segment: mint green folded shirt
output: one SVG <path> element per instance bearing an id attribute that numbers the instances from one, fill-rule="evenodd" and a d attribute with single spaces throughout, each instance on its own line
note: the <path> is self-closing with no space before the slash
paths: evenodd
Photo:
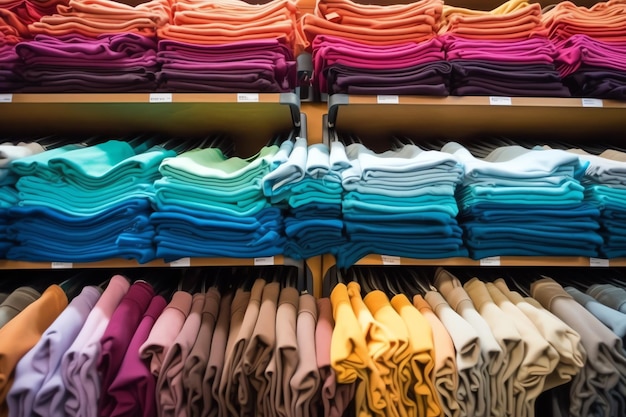
<path id="1" fill-rule="evenodd" d="M 50 181 L 58 181 L 61 177 L 60 173 L 50 168 L 48 162 L 52 159 L 74 150 L 82 148 L 84 145 L 75 144 L 71 144 L 49 150 L 44 152 L 15 160 L 10 165 L 10 169 L 20 176 L 24 176 L 31 175 L 46 179 Z"/>

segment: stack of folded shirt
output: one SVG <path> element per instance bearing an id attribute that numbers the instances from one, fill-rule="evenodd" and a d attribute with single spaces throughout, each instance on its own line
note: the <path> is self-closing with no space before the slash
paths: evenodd
<path id="1" fill-rule="evenodd" d="M 466 39 L 453 34 L 443 36 L 447 58 L 452 66 L 451 93 L 455 95 L 488 95 L 511 96 L 549 96 L 566 97 L 570 95 L 569 90 L 563 84 L 554 62 L 557 53 L 555 47 L 546 37 L 535 37 L 527 39 L 508 40 Z"/>
<path id="2" fill-rule="evenodd" d="M 0 32 L 0 92 L 9 92 L 18 89 L 23 86 L 23 81 L 20 76 L 16 73 L 15 69 L 19 61 L 19 58 L 15 51 L 15 45 L 7 42 L 3 43 L 2 35 Z"/>
<path id="3" fill-rule="evenodd" d="M 155 182 L 156 198 L 156 209 L 150 219 L 156 230 L 157 256 L 170 261 L 184 257 L 261 257 L 282 254 L 284 243 L 281 209 L 271 206 L 263 194 L 262 179 L 269 172 L 271 163 L 278 150 L 277 145 L 263 147 L 257 155 L 248 159 L 233 157 L 229 158 L 218 148 L 195 149 L 165 160 L 159 169 L 163 177 Z"/>
<path id="4" fill-rule="evenodd" d="M 15 160 L 40 153 L 44 151 L 43 147 L 35 142 L 29 143 L 20 142 L 19 144 L 7 143 L 0 144 L 0 257 L 4 257 L 9 249 L 13 244 L 8 235 L 7 227 L 12 223 L 9 214 L 9 209 L 17 205 L 19 200 L 17 191 L 14 186 L 17 178 L 9 169 L 11 163 Z"/>
<path id="5" fill-rule="evenodd" d="M 586 165 L 580 161 L 577 155 L 560 150 L 527 149 L 520 146 L 504 146 L 496 149 L 483 159 L 475 158 L 465 147 L 451 141 L 441 149 L 455 156 L 464 166 L 465 173 L 462 186 L 458 189 L 457 198 L 460 210 L 459 222 L 465 232 L 465 241 L 472 257 L 478 259 L 493 256 L 597 256 L 602 239 L 598 232 L 599 209 L 584 201 L 584 189 L 579 180 L 583 176 Z"/>
<path id="6" fill-rule="evenodd" d="M 56 12 L 58 6 L 67 6 L 68 0 L 0 0 L 0 38 L 3 34 L 13 39 L 13 43 L 31 36 L 28 25 L 38 21 L 44 16 L 52 14 Z"/>
<path id="7" fill-rule="evenodd" d="M 41 19 L 29 25 L 30 34 L 44 34 L 57 37 L 67 35 L 73 35 L 77 34 L 93 38 L 106 34 L 137 33 L 146 36 L 155 36 L 157 28 L 169 21 L 169 6 L 165 0 L 153 0 L 133 7 L 113 0 L 69 0 L 67 5 L 58 5 L 57 13 L 41 17 Z"/>
<path id="8" fill-rule="evenodd" d="M 549 32 L 549 37 L 556 45 L 559 55 L 556 60 L 558 68 L 565 84 L 574 96 L 621 99 L 626 98 L 626 76 L 623 63 L 626 57 L 626 4 L 619 0 L 597 3 L 591 8 L 578 6 L 568 1 L 560 3 L 543 15 L 543 21 Z"/>
<path id="9" fill-rule="evenodd" d="M 435 38 L 420 43 L 408 42 L 391 45 L 369 45 L 329 35 L 317 35 L 313 42 L 313 57 L 316 88 L 323 94 L 345 93 L 350 94 L 389 94 L 393 95 L 404 94 L 443 96 L 448 95 L 448 83 L 452 66 L 446 62 L 441 40 Z"/>
<path id="10" fill-rule="evenodd" d="M 314 80 L 316 88 L 323 94 L 345 93 L 350 94 L 418 94 L 443 96 L 448 94 L 447 82 L 451 68 L 445 60 L 441 42 L 436 38 L 443 2 L 439 0 L 422 0 L 411 3 L 384 6 L 360 4 L 347 0 L 318 0 L 313 14 L 305 14 L 302 19 L 302 26 L 314 59 Z"/>
<path id="11" fill-rule="evenodd" d="M 601 255 L 608 258 L 626 256 L 626 154 L 613 150 L 608 150 L 599 155 L 590 154 L 578 149 L 569 151 L 579 155 L 579 158 L 589 164 L 581 182 L 585 187 L 585 199 L 600 210 L 599 222 L 601 227 L 600 232 L 604 240 L 600 250 Z"/>
<path id="12" fill-rule="evenodd" d="M 443 35 L 447 58 L 452 65 L 451 93 L 455 95 L 546 96 L 569 96 L 569 90 L 563 85 L 554 65 L 555 50 L 546 37 L 547 32 L 541 21 L 541 7 L 538 3 L 531 4 L 522 0 L 511 0 L 490 11 L 479 11 L 448 6 L 444 6 L 442 18 L 443 23 L 439 33 Z"/>
<path id="13" fill-rule="evenodd" d="M 215 1 L 201 1 L 179 0 L 172 3 L 171 22 L 159 28 L 159 62 L 163 65 L 159 78 L 163 89 L 167 91 L 246 92 L 285 92 L 294 90 L 296 86 L 296 64 L 294 53 L 301 42 L 296 25 L 296 6 L 293 0 L 278 0 L 263 4 L 250 4 L 242 0 Z"/>
<path id="14" fill-rule="evenodd" d="M 218 92 L 287 92 L 294 90 L 296 83 L 296 63 L 291 49 L 285 41 L 274 39 L 261 39 L 213 45 L 199 45 L 171 40 L 161 40 L 158 44 L 158 61 L 161 66 L 159 77 L 160 90 L 167 91 Z"/>
<path id="15" fill-rule="evenodd" d="M 284 209 L 286 242 L 285 255 L 297 259 L 303 259 L 327 253 L 336 254 L 337 249 L 346 242 L 341 215 L 342 188 L 340 173 L 331 166 L 332 157 L 327 146 L 322 144 L 307 145 L 306 138 L 297 138 L 295 142 L 287 141 L 283 143 L 275 159 L 273 169 L 263 180 L 263 191 L 273 205 Z"/>
<path id="16" fill-rule="evenodd" d="M 156 52 L 157 42 L 152 38 L 134 33 L 102 35 L 93 38 L 75 34 L 55 36 L 37 35 L 34 40 L 22 42 L 14 48 L 20 60 L 13 70 L 27 83 L 18 91 L 31 92 L 147 92 L 155 90 L 157 66 Z"/>
<path id="17" fill-rule="evenodd" d="M 14 161 L 11 166 L 12 170 L 20 176 L 16 185 L 19 195 L 18 207 L 10 210 L 14 219 L 9 231 L 18 244 L 9 250 L 6 258 L 33 261 L 87 262 L 118 257 L 146 262 L 154 258 L 154 229 L 148 221 L 154 195 L 153 182 L 160 177 L 158 167 L 162 160 L 176 154 L 159 146 L 150 147 L 146 144 L 138 144 L 135 148 L 127 141 L 111 140 L 100 144 L 84 147 L 68 145 Z"/>
<path id="18" fill-rule="evenodd" d="M 463 246 L 462 231 L 456 220 L 458 209 L 454 194 L 463 174 L 462 167 L 453 155 L 437 151 L 424 151 L 413 145 L 405 145 L 399 149 L 377 154 L 357 142 L 347 146 L 343 158 L 337 157 L 336 163 L 341 163 L 349 167 L 342 172 L 342 183 L 346 191 L 342 205 L 343 217 L 349 242 L 338 250 L 337 263 L 339 267 L 347 267 L 369 253 L 417 258 L 441 258 L 468 255 Z"/>

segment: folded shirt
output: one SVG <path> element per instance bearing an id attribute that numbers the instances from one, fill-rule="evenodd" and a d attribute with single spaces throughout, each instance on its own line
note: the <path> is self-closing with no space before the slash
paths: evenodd
<path id="1" fill-rule="evenodd" d="M 445 51 L 445 55 L 448 60 L 466 60 L 489 61 L 509 63 L 523 63 L 530 64 L 543 63 L 552 64 L 560 52 L 556 46 L 546 38 L 540 37 L 533 37 L 528 39 L 512 40 L 468 39 L 451 33 L 440 36 Z"/>
<path id="2" fill-rule="evenodd" d="M 622 100 L 626 97 L 626 73 L 621 70 L 615 70 L 610 68 L 582 65 L 575 72 L 563 78 L 563 82 L 570 90 L 573 97 L 589 97 Z"/>
<path id="3" fill-rule="evenodd" d="M 610 42 L 620 42 L 626 40 L 626 35 L 623 30 L 626 20 L 623 1 L 618 0 L 596 3 L 591 7 L 578 6 L 569 1 L 561 2 L 542 14 L 542 21 L 548 32 L 547 36 L 552 40 L 565 40 L 577 34 L 584 34 L 598 40 Z"/>
<path id="4" fill-rule="evenodd" d="M 67 5 L 58 5 L 57 13 L 44 16 L 39 20 L 29 25 L 29 29 L 32 34 L 47 34 L 53 36 L 59 36 L 76 33 L 90 37 L 96 37 L 103 34 L 124 33 L 138 33 L 148 36 L 154 36 L 158 27 L 163 25 L 169 20 L 169 6 L 167 2 L 162 0 L 153 0 L 133 6 L 109 0 L 69 0 Z"/>
<path id="5" fill-rule="evenodd" d="M 608 42 L 593 38 L 587 35 L 581 34 L 576 34 L 566 39 L 553 42 L 557 52 L 555 61 L 556 67 L 562 77 L 569 75 L 577 71 L 582 65 L 594 67 L 603 67 L 620 71 L 626 71 L 625 56 L 626 58 L 626 41 L 614 41 Z"/>
<path id="6" fill-rule="evenodd" d="M 485 11 L 469 9 L 445 5 L 442 12 L 442 23 L 438 34 L 453 33 L 464 38 L 473 39 L 498 40 L 505 39 L 526 39 L 536 36 L 545 36 L 547 32 L 541 19 L 541 6 L 537 3 L 530 3 L 524 0 L 510 0 L 490 11 Z"/>

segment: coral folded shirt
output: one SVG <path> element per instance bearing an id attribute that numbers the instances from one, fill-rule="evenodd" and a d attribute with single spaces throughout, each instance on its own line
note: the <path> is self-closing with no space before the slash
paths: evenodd
<path id="1" fill-rule="evenodd" d="M 600 2 L 589 8 L 578 6 L 569 1 L 560 2 L 553 8 L 543 13 L 542 21 L 548 31 L 548 38 L 555 40 L 564 40 L 576 34 L 584 34 L 603 41 L 617 42 L 626 40 L 626 33 L 624 29 L 626 22 L 626 4 L 621 0 L 611 0 L 607 2 Z"/>

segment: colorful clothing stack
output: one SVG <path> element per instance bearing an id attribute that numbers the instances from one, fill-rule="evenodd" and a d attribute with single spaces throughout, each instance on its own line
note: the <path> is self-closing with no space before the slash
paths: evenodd
<path id="1" fill-rule="evenodd" d="M 279 146 L 264 146 L 257 155 L 247 159 L 228 157 L 218 148 L 195 149 L 164 160 L 159 169 L 163 177 L 155 182 L 156 206 L 150 221 L 156 228 L 156 238 L 157 256 L 170 260 L 186 257 L 261 257 L 281 254 L 285 243 L 282 216 L 279 208 L 271 206 L 263 194 L 261 181 L 268 171 Z"/>
<path id="2" fill-rule="evenodd" d="M 456 220 L 458 212 L 455 191 L 463 176 L 463 168 L 454 156 L 439 151 L 424 151 L 414 145 L 405 145 L 397 149 L 378 154 L 358 143 L 347 145 L 342 156 L 337 155 L 337 162 L 347 167 L 341 174 L 343 187 L 346 191 L 342 203 L 343 217 L 349 242 L 338 250 L 337 266 L 346 267 L 370 253 L 418 258 L 441 258 L 468 255 L 463 245 L 462 232 Z"/>
<path id="3" fill-rule="evenodd" d="M 602 239 L 598 232 L 599 209 L 584 201 L 584 188 L 580 181 L 587 164 L 579 160 L 576 155 L 560 150 L 527 149 L 520 146 L 504 146 L 496 149 L 483 159 L 476 158 L 460 144 L 452 142 L 445 145 L 441 150 L 455 156 L 464 166 L 463 183 L 457 195 L 460 210 L 459 221 L 464 230 L 464 237 L 471 256 L 476 259 L 494 256 L 597 256 Z"/>
<path id="4" fill-rule="evenodd" d="M 313 14 L 306 14 L 301 21 L 314 61 L 314 83 L 321 93 L 376 94 L 420 94 L 444 96 L 448 94 L 447 82 L 451 68 L 445 60 L 441 42 L 435 38 L 438 28 L 443 2 L 436 0 L 422 0 L 411 3 L 385 6 L 357 4 L 349 0 L 318 0 Z"/>
<path id="5" fill-rule="evenodd" d="M 580 150 L 572 150 L 582 160 L 589 164 L 581 183 L 585 186 L 585 199 L 600 210 L 600 233 L 603 238 L 603 243 L 600 249 L 600 254 L 604 257 L 610 258 L 626 256 L 626 154 L 615 150 L 608 150 L 599 155 L 592 155 Z"/>
<path id="6" fill-rule="evenodd" d="M 549 37 L 556 46 L 559 54 L 556 60 L 558 70 L 574 96 L 619 99 L 623 100 L 626 96 L 626 75 L 624 64 L 626 57 L 626 34 L 623 29 L 626 24 L 626 4 L 617 0 L 597 3 L 591 8 L 578 6 L 568 1 L 560 3 L 543 15 L 543 21 L 549 32 Z"/>
<path id="7" fill-rule="evenodd" d="M 13 243 L 9 237 L 7 228 L 11 225 L 12 221 L 9 215 L 9 209 L 17 205 L 19 200 L 18 191 L 14 188 L 18 177 L 9 169 L 12 161 L 29 156 L 38 154 L 44 151 L 43 147 L 36 143 L 22 143 L 14 144 L 9 142 L 0 144 L 0 257 L 5 257 L 7 252 Z"/>
<path id="8" fill-rule="evenodd" d="M 541 6 L 537 3 L 531 4 L 523 0 L 510 0 L 490 11 L 479 11 L 448 6 L 444 6 L 442 18 L 443 24 L 438 34 L 444 35 L 444 41 L 447 58 L 452 65 L 451 93 L 455 95 L 533 96 L 569 96 L 569 91 L 563 85 L 554 65 L 555 50 L 546 37 L 547 32 L 541 21 Z"/>
<path id="9" fill-rule="evenodd" d="M 166 91 L 234 92 L 291 92 L 296 86 L 296 65 L 294 53 L 301 42 L 296 25 L 296 4 L 290 0 L 272 1 L 266 4 L 250 4 L 244 1 L 209 1 L 203 2 L 179 0 L 172 3 L 170 22 L 159 29 L 159 62 L 162 66 L 159 76 L 160 88 Z"/>
<path id="10" fill-rule="evenodd" d="M 153 38 L 133 33 L 102 35 L 92 38 L 77 34 L 54 36 L 39 34 L 32 40 L 18 44 L 15 49 L 20 61 L 13 69 L 24 80 L 25 86 L 14 90 L 22 92 L 57 92 L 61 93 L 82 92 L 147 92 L 156 90 L 157 61 L 156 56 L 156 43 Z"/>
<path id="11" fill-rule="evenodd" d="M 327 146 L 319 144 L 307 146 L 306 139 L 298 138 L 294 142 L 288 141 L 283 143 L 274 161 L 275 168 L 263 178 L 263 191 L 273 205 L 284 208 L 286 243 L 285 255 L 297 259 L 303 259 L 327 253 L 335 253 L 346 241 L 343 231 L 343 222 L 341 218 L 341 205 L 343 189 L 339 170 L 332 166 L 333 155 Z"/>
<path id="12" fill-rule="evenodd" d="M 157 146 L 149 148 L 144 144 L 134 147 L 124 141 L 111 140 L 100 144 L 84 147 L 76 145 L 68 145 L 14 161 L 10 167 L 20 177 L 16 184 L 19 200 L 17 206 L 11 209 L 12 223 L 9 229 L 9 237 L 18 243 L 7 252 L 8 259 L 38 261 L 87 262 L 115 258 L 135 259 L 142 263 L 154 259 L 154 229 L 148 222 L 153 196 L 153 182 L 160 177 L 158 167 L 163 159 L 176 154 Z"/>

